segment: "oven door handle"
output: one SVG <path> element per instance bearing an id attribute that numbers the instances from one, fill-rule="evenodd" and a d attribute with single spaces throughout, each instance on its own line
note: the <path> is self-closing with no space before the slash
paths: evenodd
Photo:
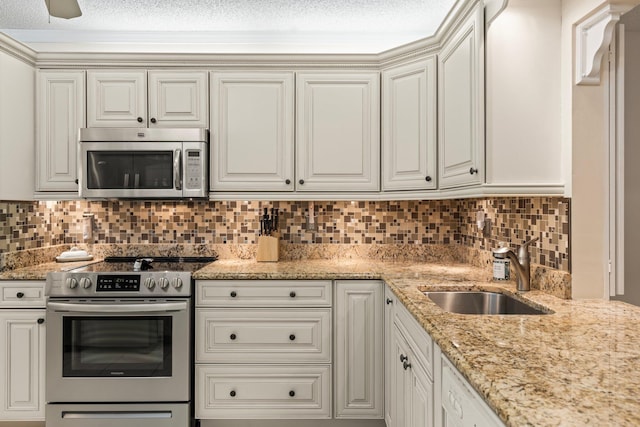
<path id="1" fill-rule="evenodd" d="M 186 302 L 153 303 L 143 304 L 104 304 L 74 303 L 48 302 L 47 307 L 56 311 L 94 313 L 98 312 L 107 313 L 137 313 L 144 312 L 146 313 L 186 311 L 188 306 Z"/>

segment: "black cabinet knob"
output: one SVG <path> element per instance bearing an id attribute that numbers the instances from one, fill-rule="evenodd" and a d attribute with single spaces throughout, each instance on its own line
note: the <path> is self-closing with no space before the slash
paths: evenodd
<path id="1" fill-rule="evenodd" d="M 409 359 L 408 358 L 408 357 L 402 354 L 400 356 L 400 362 L 404 362 Z"/>
<path id="2" fill-rule="evenodd" d="M 235 298 L 237 295 L 238 294 L 234 291 L 231 291 L 230 293 L 230 297 Z"/>
<path id="3" fill-rule="evenodd" d="M 75 179 L 75 183 L 78 184 L 79 182 L 79 180 L 77 179 Z"/>
<path id="4" fill-rule="evenodd" d="M 289 337 L 290 340 L 293 341 L 296 339 L 295 335 L 293 334 L 292 333 Z"/>
<path id="5" fill-rule="evenodd" d="M 433 180 L 432 179 L 430 176 L 426 176 L 425 179 L 428 183 L 429 182 Z"/>
<path id="6" fill-rule="evenodd" d="M 302 179 L 300 179 L 299 182 L 300 185 L 303 185 L 304 184 L 304 180 Z"/>
<path id="7" fill-rule="evenodd" d="M 393 300 L 388 298 L 386 300 L 386 304 L 388 305 L 393 303 Z"/>
<path id="8" fill-rule="evenodd" d="M 290 179 L 286 179 L 285 182 L 287 185 L 291 184 L 291 180 Z"/>
<path id="9" fill-rule="evenodd" d="M 403 365 L 404 370 L 408 370 L 406 369 L 411 368 L 411 364 L 405 361 L 403 364 Z"/>
<path id="10" fill-rule="evenodd" d="M 151 123 L 155 123 L 154 124 L 158 121 L 154 118 L 152 118 L 150 119 Z"/>
<path id="11" fill-rule="evenodd" d="M 289 295 L 291 298 L 295 298 L 296 296 L 296 292 L 292 291 L 291 291 Z"/>
<path id="12" fill-rule="evenodd" d="M 233 333 L 230 335 L 230 339 L 232 340 L 236 340 L 236 335 L 237 334 Z"/>
<path id="13" fill-rule="evenodd" d="M 16 295 L 16 297 L 20 299 L 24 297 L 24 293 L 22 292 L 18 292 Z"/>
<path id="14" fill-rule="evenodd" d="M 37 323 L 39 324 L 43 324 L 45 321 L 45 319 L 43 318 L 39 318 L 38 320 L 37 318 Z"/>
<path id="15" fill-rule="evenodd" d="M 138 117 L 137 120 L 138 123 L 142 123 L 143 122 L 143 118 L 142 117 Z"/>
<path id="16" fill-rule="evenodd" d="M 478 169 L 476 168 L 471 167 L 469 171 L 469 172 L 472 176 L 474 173 L 478 173 Z"/>
<path id="17" fill-rule="evenodd" d="M 234 390 L 230 391 L 230 395 L 231 397 L 235 397 L 236 396 L 236 392 L 237 391 Z"/>
<path id="18" fill-rule="evenodd" d="M 295 392 L 296 391 L 293 390 L 289 391 L 289 395 L 290 397 L 294 397 L 295 396 Z"/>

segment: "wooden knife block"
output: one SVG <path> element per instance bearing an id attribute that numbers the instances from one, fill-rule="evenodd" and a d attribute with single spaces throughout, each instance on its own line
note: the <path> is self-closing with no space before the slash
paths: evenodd
<path id="1" fill-rule="evenodd" d="M 279 259 L 279 235 L 274 233 L 274 236 L 258 236 L 258 246 L 257 250 L 256 259 L 259 262 L 277 262 Z"/>

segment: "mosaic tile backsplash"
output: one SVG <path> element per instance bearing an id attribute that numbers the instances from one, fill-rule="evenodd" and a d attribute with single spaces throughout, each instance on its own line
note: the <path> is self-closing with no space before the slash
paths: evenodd
<path id="1" fill-rule="evenodd" d="M 255 244 L 260 227 L 259 218 L 265 208 L 277 208 L 280 213 L 279 224 L 282 242 L 290 244 L 347 244 L 444 245 L 457 244 L 489 252 L 501 242 L 513 242 L 514 247 L 533 236 L 540 238 L 531 248 L 532 262 L 555 269 L 570 271 L 570 200 L 564 198 L 520 197 L 427 201 L 353 202 L 285 202 L 233 201 L 221 202 L 199 201 L 187 202 L 119 201 L 11 202 L 0 202 L 0 253 L 78 243 L 123 244 Z M 83 214 L 93 213 L 93 237 L 90 242 L 83 239 Z M 487 229 L 480 231 L 476 225 L 476 214 L 480 210 L 491 223 Z M 313 213 L 313 221 L 309 218 L 310 206 Z"/>

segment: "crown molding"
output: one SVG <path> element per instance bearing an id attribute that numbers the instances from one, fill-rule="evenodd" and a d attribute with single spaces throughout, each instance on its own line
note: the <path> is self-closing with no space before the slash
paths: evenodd
<path id="1" fill-rule="evenodd" d="M 33 50 L 27 46 L 0 32 L 0 51 L 7 54 L 32 66 L 36 65 L 37 56 L 37 52 Z"/>

